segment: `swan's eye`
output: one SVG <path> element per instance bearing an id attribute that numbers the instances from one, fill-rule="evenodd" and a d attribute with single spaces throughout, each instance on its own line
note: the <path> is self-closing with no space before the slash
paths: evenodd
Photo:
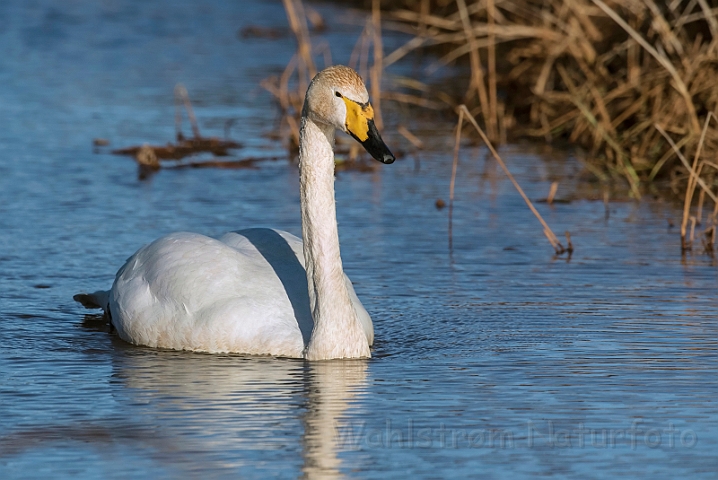
<path id="1" fill-rule="evenodd" d="M 335 93 L 336 97 L 342 98 L 342 94 L 340 92 L 336 91 Z"/>

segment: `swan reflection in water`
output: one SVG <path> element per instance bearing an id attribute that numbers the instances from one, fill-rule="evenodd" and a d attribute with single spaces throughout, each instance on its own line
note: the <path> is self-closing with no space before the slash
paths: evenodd
<path id="1" fill-rule="evenodd" d="M 187 476 L 201 476 L 210 472 L 229 473 L 253 472 L 260 474 L 302 472 L 306 478 L 340 478 L 343 468 L 339 454 L 353 446 L 343 443 L 341 433 L 352 426 L 352 418 L 360 418 L 366 414 L 355 406 L 367 388 L 367 360 L 337 360 L 311 363 L 301 360 L 202 354 L 128 347 L 118 339 L 113 346 L 112 373 L 109 384 L 114 405 L 110 409 L 110 419 L 42 427 L 13 433 L 0 438 L 0 458 L 29 452 L 52 445 L 84 452 L 89 448 L 102 455 L 102 462 L 117 462 L 105 467 L 116 472 L 123 471 L 134 462 L 146 465 L 149 459 L 153 467 Z M 105 455 L 109 448 L 118 454 Z M 351 469 L 362 467 L 353 463 Z"/>

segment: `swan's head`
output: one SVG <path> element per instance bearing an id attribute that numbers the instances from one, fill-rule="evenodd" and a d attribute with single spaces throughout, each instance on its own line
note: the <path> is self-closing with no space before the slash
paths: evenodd
<path id="1" fill-rule="evenodd" d="M 350 135 L 365 147 L 368 153 L 374 158 L 382 163 L 389 164 L 394 162 L 395 158 L 383 141 L 374 123 L 374 114 L 366 88 L 360 76 L 351 68 L 344 66 L 336 65 L 325 69 L 317 74 L 309 85 L 304 106 L 304 114 L 308 116 L 314 121 L 332 126 Z"/>

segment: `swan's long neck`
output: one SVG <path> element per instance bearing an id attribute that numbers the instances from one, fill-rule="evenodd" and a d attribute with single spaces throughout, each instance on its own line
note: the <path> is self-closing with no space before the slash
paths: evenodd
<path id="1" fill-rule="evenodd" d="M 313 360 L 324 359 L 370 357 L 370 352 L 367 339 L 351 302 L 344 276 L 340 254 L 334 192 L 334 128 L 314 121 L 304 115 L 301 122 L 299 148 L 300 170 L 300 192 L 304 253 L 311 306 L 314 322 L 313 332 L 304 356 Z"/>

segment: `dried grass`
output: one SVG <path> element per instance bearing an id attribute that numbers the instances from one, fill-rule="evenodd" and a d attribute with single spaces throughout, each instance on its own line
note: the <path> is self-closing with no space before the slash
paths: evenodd
<path id="1" fill-rule="evenodd" d="M 535 207 L 511 173 L 503 160 L 496 151 L 490 140 L 470 113 L 465 105 L 460 105 L 459 109 L 465 113 L 466 117 L 476 130 L 484 142 L 494 158 L 500 166 L 528 207 L 541 224 L 543 228 L 543 232 L 546 237 L 554 249 L 557 255 L 560 255 L 567 251 L 561 244 L 556 236 Z M 567 237 L 570 243 L 570 238 L 567 231 Z"/>
<path id="2" fill-rule="evenodd" d="M 466 57 L 472 72 L 464 101 L 486 128 L 488 137 L 494 141 L 502 139 L 501 126 L 507 126 L 513 136 L 526 134 L 550 141 L 562 138 L 587 148 L 591 170 L 608 177 L 626 179 L 634 197 L 639 198 L 645 185 L 657 178 L 675 176 L 675 169 L 683 169 L 669 142 L 652 127 L 660 124 L 687 155 L 695 156 L 701 144 L 701 159 L 714 158 L 718 152 L 718 130 L 714 127 L 707 130 L 701 142 L 701 125 L 718 107 L 718 19 L 706 0 L 675 0 L 670 2 L 615 0 L 456 0 L 427 2 L 389 1 L 393 10 L 385 16 L 393 21 L 392 27 L 415 36 L 399 50 L 386 56 L 393 59 L 430 46 L 443 55 L 438 64 L 448 64 Z"/>
<path id="3" fill-rule="evenodd" d="M 565 139 L 586 149 L 585 165 L 601 180 L 624 178 L 634 198 L 640 198 L 647 185 L 658 179 L 670 179 L 672 191 L 683 197 L 683 218 L 681 224 L 681 243 L 683 252 L 693 249 L 697 227 L 706 224 L 701 240 L 705 251 L 713 256 L 718 218 L 718 199 L 714 191 L 718 183 L 718 122 L 709 122 L 718 112 L 718 10 L 706 0 L 674 0 L 667 2 L 628 0 L 440 0 L 431 1 L 387 0 L 385 7 L 391 6 L 391 27 L 414 36 L 400 49 L 387 55 L 392 60 L 430 47 L 442 57 L 426 71 L 430 72 L 465 58 L 472 72 L 463 101 L 486 128 L 488 139 L 504 141 L 508 129 L 513 136 L 527 135 L 547 140 Z M 709 198 L 713 203 L 712 213 L 704 220 L 703 213 Z M 692 165 L 685 159 L 693 156 Z"/>
<path id="4" fill-rule="evenodd" d="M 500 166 L 530 210 L 542 225 L 544 234 L 555 251 L 556 255 L 561 255 L 567 251 L 570 255 L 573 251 L 569 232 L 566 232 L 566 236 L 569 247 L 565 249 L 552 230 L 540 214 L 514 177 L 494 147 L 488 136 L 479 125 L 466 106 L 462 104 L 457 109 L 459 118 L 457 124 L 450 186 L 449 207 L 449 243 L 451 248 L 452 240 L 452 225 L 454 192 L 458 163 L 461 139 L 461 134 L 465 118 L 472 124 L 477 132 L 496 161 Z"/>

